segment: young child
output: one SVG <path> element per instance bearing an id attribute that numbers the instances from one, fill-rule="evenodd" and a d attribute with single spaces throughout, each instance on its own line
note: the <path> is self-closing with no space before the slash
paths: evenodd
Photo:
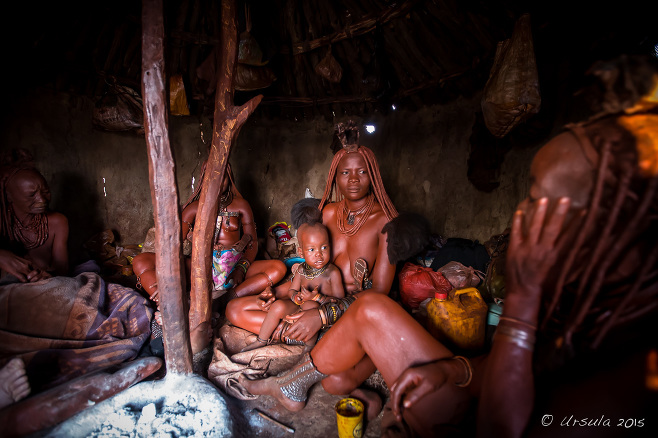
<path id="1" fill-rule="evenodd" d="M 327 229 L 321 222 L 313 222 L 301 225 L 297 232 L 299 255 L 304 258 L 304 262 L 293 266 L 292 270 L 293 274 L 289 291 L 289 299 L 278 299 L 271 304 L 256 341 L 245 347 L 242 351 L 249 351 L 267 345 L 271 336 L 282 319 L 300 309 L 305 310 L 317 308 L 326 296 L 344 298 L 344 292 L 341 272 L 336 266 L 330 263 L 331 255 L 330 241 Z M 307 347 L 314 345 L 316 338 L 307 344 Z"/>

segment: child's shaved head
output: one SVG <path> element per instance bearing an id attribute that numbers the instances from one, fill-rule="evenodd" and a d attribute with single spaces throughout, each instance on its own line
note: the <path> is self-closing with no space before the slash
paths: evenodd
<path id="1" fill-rule="evenodd" d="M 300 245 L 303 245 L 305 236 L 311 233 L 321 233 L 325 235 L 328 241 L 328 231 L 327 227 L 320 222 L 316 222 L 312 223 L 305 223 L 300 226 L 297 231 L 297 237 L 299 241 Z"/>

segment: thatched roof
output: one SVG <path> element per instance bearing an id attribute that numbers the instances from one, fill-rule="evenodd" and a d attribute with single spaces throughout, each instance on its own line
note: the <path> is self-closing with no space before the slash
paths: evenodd
<path id="1" fill-rule="evenodd" d="M 654 20 L 656 6 L 619 2 L 613 9 L 598 2 L 483 0 L 303 0 L 237 1 L 238 26 L 244 37 L 251 36 L 263 54 L 251 58 L 252 65 L 242 64 L 239 75 L 252 74 L 259 78 L 236 88 L 236 101 L 240 103 L 257 94 L 265 94 L 260 110 L 273 117 L 304 118 L 390 111 L 393 106 L 414 108 L 474 94 L 485 86 L 498 42 L 510 37 L 516 19 L 524 12 L 530 12 L 542 87 L 547 90 L 580 75 L 594 59 L 609 57 L 621 51 L 648 52 L 658 41 Z M 17 7 L 22 10 L 5 13 L 4 42 L 11 42 L 4 67 L 13 93 L 37 85 L 99 98 L 108 80 L 140 90 L 141 67 L 141 20 L 139 0 L 103 2 L 28 2 Z M 165 0 L 167 42 L 166 61 L 170 75 L 181 73 L 193 115 L 212 108 L 212 84 L 199 77 L 198 68 L 214 52 L 221 24 L 218 0 Z M 329 54 L 343 72 L 338 82 L 317 73 L 316 68 Z"/>

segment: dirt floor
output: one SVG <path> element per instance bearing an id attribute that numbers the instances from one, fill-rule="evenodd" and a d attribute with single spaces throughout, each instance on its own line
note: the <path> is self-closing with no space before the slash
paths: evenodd
<path id="1" fill-rule="evenodd" d="M 261 396 L 255 400 L 240 400 L 227 395 L 226 400 L 234 422 L 234 433 L 236 437 L 254 437 L 281 438 L 293 436 L 298 437 L 310 437 L 321 438 L 338 437 L 335 406 L 342 396 L 334 395 L 327 393 L 320 384 L 315 384 L 309 393 L 307 405 L 301 412 L 289 412 L 273 398 L 268 396 Z M 384 403 L 388 400 L 389 392 L 379 373 L 375 373 L 364 383 L 363 387 L 377 393 Z M 380 427 L 383 411 L 376 418 L 369 422 L 364 418 L 364 430 L 363 437 L 372 438 L 380 436 Z M 207 371 L 211 358 L 209 353 L 205 358 L 196 359 L 195 368 L 199 366 L 198 373 L 207 378 Z M 223 316 L 224 303 L 220 300 L 214 303 L 213 309 Z M 281 426 L 262 417 L 258 412 L 282 424 Z M 225 323 L 224 319 L 220 317 L 217 323 L 218 327 Z M 295 431 L 290 432 L 286 427 Z"/>
<path id="2" fill-rule="evenodd" d="M 321 438 L 338 436 L 336 418 L 334 407 L 341 397 L 329 394 L 318 384 L 312 388 L 307 405 L 301 412 L 293 413 L 288 411 L 280 405 L 271 397 L 263 396 L 256 400 L 248 401 L 227 398 L 230 412 L 234 422 L 234 432 L 236 437 L 266 437 L 270 438 L 301 437 L 310 437 Z M 365 422 L 364 437 L 379 437 L 382 413 L 371 422 Z M 294 434 L 258 415 L 257 410 L 293 429 Z"/>
<path id="3" fill-rule="evenodd" d="M 189 400 L 187 385 L 175 387 L 169 386 L 163 381 L 165 370 L 161 369 L 147 379 L 103 402 L 84 410 L 57 426 L 31 434 L 30 438 L 74 438 L 90 436 L 107 438 L 136 436 L 141 438 L 154 435 L 140 433 L 139 425 L 143 423 L 144 407 L 149 402 L 155 402 L 158 417 L 149 430 L 158 430 L 158 435 L 172 438 L 210 436 L 238 438 L 259 437 L 277 438 L 292 437 L 308 437 L 321 438 L 338 436 L 335 405 L 343 397 L 329 394 L 318 384 L 314 385 L 309 394 L 307 405 L 302 411 L 295 413 L 288 411 L 271 397 L 262 396 L 254 400 L 241 400 L 225 395 L 208 380 L 199 375 L 195 378 L 206 382 L 201 384 L 203 391 L 192 389 L 193 401 L 182 401 L 183 407 L 179 407 L 176 414 L 164 414 L 163 397 L 184 400 Z M 381 413 L 373 421 L 364 420 L 363 437 L 380 437 Z M 381 386 L 379 373 L 375 373 L 365 385 L 383 395 L 381 399 L 386 399 L 388 391 Z M 139 426 L 135 429 L 122 425 L 127 414 Z M 227 431 L 222 425 L 227 423 L 220 418 L 230 417 L 233 426 Z M 195 357 L 195 368 L 202 365 L 201 361 L 209 361 L 209 354 L 204 358 Z M 178 427 L 188 417 L 194 418 L 185 430 Z M 162 422 L 169 430 L 156 429 L 156 421 Z M 212 432 L 208 434 L 208 424 L 216 422 L 221 426 L 212 426 Z M 177 427 L 171 432 L 172 424 Z M 168 415 L 167 421 L 161 419 Z M 225 401 L 226 408 L 221 407 Z M 206 408 L 199 407 L 205 403 Z"/>

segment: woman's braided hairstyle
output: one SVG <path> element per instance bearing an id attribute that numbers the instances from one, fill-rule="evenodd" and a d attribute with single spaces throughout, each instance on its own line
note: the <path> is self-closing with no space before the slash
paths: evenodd
<path id="1" fill-rule="evenodd" d="M 357 153 L 361 155 L 366 163 L 368 172 L 371 182 L 371 188 L 376 198 L 389 221 L 398 216 L 397 211 L 385 190 L 378 165 L 376 159 L 372 150 L 364 146 L 358 145 L 359 129 L 355 122 L 351 121 L 344 124 L 337 124 L 335 133 L 342 143 L 343 147 L 334 155 L 329 172 L 323 196 L 317 209 L 322 210 L 327 203 L 340 201 L 343 197 L 337 189 L 335 180 L 337 168 L 340 161 L 347 153 Z"/>
<path id="2" fill-rule="evenodd" d="M 653 104 L 636 106 L 615 114 L 598 114 L 587 122 L 569 127 L 585 150 L 594 151 L 598 161 L 592 163 L 596 173 L 594 186 L 583 225 L 561 267 L 553 293 L 544 297 L 547 305 L 541 324 L 542 333 L 552 344 L 548 349 L 561 351 L 563 359 L 569 359 L 578 348 L 596 350 L 612 329 L 657 311 L 658 304 L 658 99 Z M 639 249 L 640 259 L 630 272 L 621 273 L 616 269 L 628 254 Z M 617 79 L 628 83 L 627 76 L 618 74 Z M 627 67 L 626 59 L 621 58 L 621 68 Z M 658 73 L 652 77 L 658 87 Z M 621 108 L 613 103 L 610 108 Z"/>

